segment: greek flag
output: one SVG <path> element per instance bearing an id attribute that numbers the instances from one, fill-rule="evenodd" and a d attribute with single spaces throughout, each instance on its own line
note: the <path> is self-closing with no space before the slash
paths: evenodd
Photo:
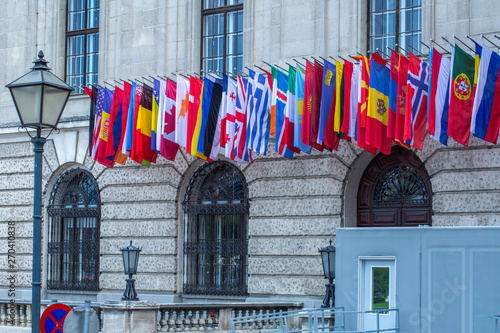
<path id="1" fill-rule="evenodd" d="M 254 152 L 265 156 L 270 133 L 270 108 L 271 90 L 268 84 L 266 77 L 257 73 L 252 70 L 249 70 L 249 78 L 247 90 L 247 142 L 248 148 Z"/>

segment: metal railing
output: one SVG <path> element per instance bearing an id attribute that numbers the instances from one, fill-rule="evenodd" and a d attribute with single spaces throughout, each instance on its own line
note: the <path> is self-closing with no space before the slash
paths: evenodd
<path id="1" fill-rule="evenodd" d="M 229 332 L 231 319 L 237 319 L 251 316 L 266 315 L 270 318 L 284 312 L 290 312 L 303 308 L 303 303 L 295 302 L 274 302 L 272 303 L 178 303 L 159 304 L 156 321 L 157 327 L 157 332 L 189 332 L 210 331 Z M 0 299 L 0 326 L 24 327 L 28 328 L 32 326 L 32 308 L 31 301 Z M 282 326 L 278 320 L 264 320 L 256 323 L 245 323 L 240 327 L 245 330 L 264 329 L 276 330 Z M 106 314 L 102 307 L 105 303 L 92 302 L 91 307 L 96 311 L 99 322 L 99 328 L 101 333 Z M 84 306 L 84 302 L 59 301 L 71 307 Z M 50 305 L 58 301 L 50 301 L 44 300 L 41 305 L 40 314 Z"/>
<path id="2" fill-rule="evenodd" d="M 498 333 L 499 331 L 498 326 L 499 328 L 500 315 L 491 315 L 490 317 L 495 320 L 495 333 Z"/>
<path id="3" fill-rule="evenodd" d="M 373 333 L 390 332 L 399 333 L 399 309 L 384 309 L 369 311 L 347 311 L 342 307 L 335 307 L 333 308 L 305 309 L 292 311 L 281 311 L 276 313 L 247 316 L 231 319 L 231 331 L 254 329 L 265 329 L 290 333 L 307 332 L 326 332 L 337 331 L 347 333 Z M 355 316 L 357 323 L 360 316 L 368 315 L 373 313 L 376 317 L 376 327 L 363 330 L 346 330 L 346 317 Z M 389 324 L 389 328 L 387 324 L 382 325 L 380 319 L 380 315 L 387 315 L 391 312 L 394 312 L 394 323 Z M 272 327 L 262 324 L 267 322 L 277 323 Z"/>

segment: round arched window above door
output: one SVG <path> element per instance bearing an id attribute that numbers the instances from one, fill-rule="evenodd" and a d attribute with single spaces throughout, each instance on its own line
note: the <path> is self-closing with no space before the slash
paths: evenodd
<path id="1" fill-rule="evenodd" d="M 429 176 L 423 164 L 415 153 L 409 150 L 394 145 L 390 155 L 378 154 L 368 166 L 364 173 L 359 186 L 357 204 L 357 227 L 406 226 L 431 225 L 432 205 L 432 191 Z"/>

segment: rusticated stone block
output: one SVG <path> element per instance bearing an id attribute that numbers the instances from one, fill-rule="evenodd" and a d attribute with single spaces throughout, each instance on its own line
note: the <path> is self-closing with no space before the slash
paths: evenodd
<path id="1" fill-rule="evenodd" d="M 338 215 L 341 211 L 341 199 L 338 197 L 317 197 L 311 198 L 296 198 L 256 199 L 252 200 L 250 207 L 250 217 L 260 217 L 291 216 L 311 216 Z"/>
<path id="2" fill-rule="evenodd" d="M 13 245 L 16 255 L 21 254 L 31 254 L 33 249 L 32 238 L 26 238 L 16 237 L 15 242 Z M 4 254 L 8 253 L 7 240 L 5 237 L 2 241 L 3 246 L 0 247 L 0 253 L 4 253 Z"/>
<path id="3" fill-rule="evenodd" d="M 118 184 L 122 185 L 127 184 L 152 184 L 167 183 L 177 188 L 181 177 L 175 169 L 170 166 L 154 166 L 150 167 L 140 166 L 136 167 L 111 169 L 107 169 L 99 180 L 99 184 L 101 189 L 108 185 L 113 185 Z"/>
<path id="4" fill-rule="evenodd" d="M 154 201 L 165 200 L 172 201 L 176 200 L 178 190 L 170 185 L 163 184 L 161 185 L 150 185 L 141 185 L 119 186 L 110 185 L 105 187 L 101 192 L 101 200 L 103 203 L 116 202 L 126 202 L 149 201 Z"/>
<path id="5" fill-rule="evenodd" d="M 285 197 L 308 196 L 341 195 L 343 183 L 331 178 L 300 178 L 298 179 L 264 179 L 254 181 L 249 187 L 249 194 L 250 198 L 269 197 Z"/>
<path id="6" fill-rule="evenodd" d="M 28 205 L 33 204 L 33 190 L 23 190 L 19 191 L 4 191 L 0 196 L 0 206 L 7 206 Z"/>
<path id="7" fill-rule="evenodd" d="M 184 157 L 186 161 L 189 165 L 193 165 L 191 164 L 199 159 L 197 157 L 190 154 L 186 153 L 186 151 L 184 147 L 179 147 L 179 151 L 181 152 Z"/>
<path id="8" fill-rule="evenodd" d="M 175 202 L 157 202 L 155 203 L 125 203 L 121 204 L 117 203 L 107 204 L 102 207 L 102 211 L 101 213 L 102 219 L 109 220 L 142 219 L 161 219 L 176 218 L 176 209 Z"/>
<path id="9" fill-rule="evenodd" d="M 27 173 L 17 174 L 0 175 L 0 190 L 13 189 L 19 190 L 22 189 L 33 189 L 34 183 L 34 178 L 33 174 Z"/>
<path id="10" fill-rule="evenodd" d="M 0 222 L 21 221 L 31 221 L 33 214 L 33 206 L 18 206 L 16 207 L 0 207 Z"/>
<path id="11" fill-rule="evenodd" d="M 251 276 L 248 281 L 248 289 L 250 294 L 271 295 L 286 295 L 309 296 L 322 296 L 325 292 L 325 280 L 321 277 L 273 277 Z"/>
<path id="12" fill-rule="evenodd" d="M 32 143 L 28 141 L 25 142 L 9 143 L 0 144 L 0 155 L 2 159 L 9 159 L 19 157 L 32 157 L 34 156 Z"/>
<path id="13" fill-rule="evenodd" d="M 270 178 L 293 177 L 312 177 L 320 175 L 323 176 L 330 176 L 342 182 L 347 171 L 347 167 L 341 162 L 333 156 L 328 156 L 314 159 L 310 158 L 297 158 L 291 161 L 286 159 L 272 160 L 266 160 L 260 159 L 251 164 L 245 171 L 245 176 L 248 183 L 252 183 L 255 179 Z"/>
<path id="14" fill-rule="evenodd" d="M 138 269 L 139 272 L 150 273 L 176 273 L 177 269 L 177 263 L 175 255 L 146 255 L 141 253 L 139 258 Z M 124 270 L 122 257 L 121 253 L 116 255 L 105 255 L 101 257 L 100 266 L 100 270 L 104 272 L 117 272 L 121 273 Z"/>
<path id="15" fill-rule="evenodd" d="M 498 226 L 500 223 L 500 217 L 497 213 L 495 214 L 467 214 L 464 213 L 460 214 L 435 214 L 432 219 L 432 225 L 437 227 L 438 226 Z"/>
<path id="16" fill-rule="evenodd" d="M 132 238 L 128 237 L 119 237 L 119 235 L 114 235 L 117 237 L 111 238 L 103 238 L 100 242 L 100 250 L 101 254 L 111 254 L 109 255 L 121 254 L 120 249 L 129 245 L 131 240 L 133 241 L 133 245 L 142 249 L 141 255 L 153 254 L 166 255 L 175 255 L 177 250 L 177 242 L 175 238 L 153 238 L 149 237 L 141 238 L 136 237 Z"/>
<path id="17" fill-rule="evenodd" d="M 294 235 L 298 236 L 309 235 L 334 235 L 336 228 L 340 226 L 341 220 L 337 215 L 336 217 L 310 217 L 268 218 L 251 218 L 249 224 L 249 236 L 290 236 Z"/>
<path id="18" fill-rule="evenodd" d="M 352 165 L 352 164 L 359 154 L 352 148 L 353 144 L 347 141 L 343 140 L 341 140 L 339 144 L 339 146 L 338 151 L 334 152 L 335 156 L 345 163 L 345 164 L 349 166 Z"/>
<path id="19" fill-rule="evenodd" d="M 16 157 L 14 158 L 0 158 L 0 169 L 3 174 L 21 173 L 29 173 L 33 174 L 34 168 L 34 157 Z"/>
<path id="20" fill-rule="evenodd" d="M 430 158 L 426 164 L 427 172 L 432 176 L 440 171 L 449 170 L 455 170 L 472 169 L 471 172 L 475 169 L 484 169 L 500 167 L 500 148 L 493 146 L 491 148 L 473 149 L 445 150 L 441 150 L 437 152 Z"/>
<path id="21" fill-rule="evenodd" d="M 333 235 L 329 236 L 299 237 L 252 237 L 249 241 L 249 255 L 258 255 L 265 256 L 270 255 L 293 256 L 314 256 L 318 255 L 318 249 L 329 244 L 329 240 L 333 238 Z"/>
<path id="22" fill-rule="evenodd" d="M 161 274 L 143 273 L 139 270 L 137 275 L 132 276 L 136 280 L 135 285 L 139 298 L 141 298 L 141 291 L 169 292 L 176 291 L 176 280 L 175 275 L 169 274 Z M 100 288 L 110 290 L 125 290 L 127 276 L 122 273 L 108 273 L 100 275 Z"/>
<path id="23" fill-rule="evenodd" d="M 45 161 L 51 170 L 55 171 L 60 165 L 58 157 L 54 145 L 53 140 L 48 140 L 44 146 L 44 151 L 43 156 L 45 160 Z"/>
<path id="24" fill-rule="evenodd" d="M 471 193 L 464 192 L 460 193 L 441 193 L 433 195 L 433 210 L 437 213 L 451 212 L 466 213 L 500 212 L 500 193 L 496 192 L 478 192 Z"/>
<path id="25" fill-rule="evenodd" d="M 164 237 L 166 236 L 177 237 L 177 220 L 171 219 L 173 220 L 151 220 L 145 221 L 141 220 L 133 221 L 112 221 L 106 220 L 101 223 L 101 236 L 104 237 L 108 236 L 112 237 L 117 235 L 129 237 Z"/>
<path id="26" fill-rule="evenodd" d="M 436 193 L 447 191 L 488 190 L 496 190 L 500 189 L 500 171 L 496 170 L 483 170 L 479 171 L 453 172 L 440 173 L 431 178 L 433 192 Z"/>
<path id="27" fill-rule="evenodd" d="M 284 275 L 299 276 L 322 275 L 323 273 L 322 265 L 319 253 L 315 256 L 293 257 L 282 257 L 274 256 L 270 257 L 252 256 L 249 259 L 249 274 L 254 275 Z"/>
<path id="28" fill-rule="evenodd" d="M 13 256 L 16 258 L 10 258 L 6 255 L 0 256 L 0 266 L 4 269 L 10 268 L 10 264 L 14 264 L 13 270 L 16 271 L 30 271 L 32 268 L 32 255 L 30 254 L 17 254 L 17 253 Z M 4 242 L 4 240 L 1 241 Z M 7 242 L 6 239 L 5 242 Z M 10 261 L 13 260 L 15 261 Z"/>
<path id="29" fill-rule="evenodd" d="M 31 269 L 27 271 L 23 271 L 19 270 L 16 273 L 4 271 L 0 271 L 0 286 L 8 287 L 10 284 L 8 280 L 7 279 L 9 276 L 14 275 L 15 277 L 15 283 L 16 289 L 22 287 L 27 287 L 31 288 Z"/>
<path id="30" fill-rule="evenodd" d="M 15 229 L 15 237 L 23 237 L 30 238 L 32 237 L 33 227 L 33 223 L 32 221 L 26 222 L 22 221 L 24 222 L 15 222 L 14 226 L 9 226 L 7 222 L 1 222 L 0 225 L 0 238 L 6 238 L 8 237 L 9 227 L 14 227 Z"/>
<path id="31" fill-rule="evenodd" d="M 160 165 L 167 165 L 172 166 L 181 174 L 182 174 L 186 171 L 189 166 L 189 165 L 181 152 L 178 150 L 174 161 L 167 160 L 167 159 L 160 155 L 158 155 L 157 163 L 155 164 Z"/>

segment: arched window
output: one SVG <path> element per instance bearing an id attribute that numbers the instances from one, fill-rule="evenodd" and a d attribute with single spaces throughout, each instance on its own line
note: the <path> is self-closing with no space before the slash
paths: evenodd
<path id="1" fill-rule="evenodd" d="M 394 146 L 390 156 L 380 154 L 369 164 L 362 177 L 358 191 L 357 220 L 357 227 L 404 226 L 431 225 L 432 205 L 432 192 L 428 174 L 424 165 L 416 155 L 409 150 Z"/>
<path id="2" fill-rule="evenodd" d="M 184 294 L 217 295 L 246 295 L 247 293 L 248 213 L 249 207 L 247 185 L 243 175 L 237 168 L 226 162 L 217 161 L 212 163 L 207 163 L 195 172 L 188 185 L 183 204 L 185 216 L 185 240 L 184 244 L 185 266 L 185 279 L 183 289 Z"/>
<path id="3" fill-rule="evenodd" d="M 101 209 L 100 195 L 97 182 L 90 172 L 79 168 L 74 168 L 63 173 L 58 179 L 52 190 L 49 201 L 48 212 L 50 218 L 48 244 L 48 288 L 56 290 L 78 290 L 95 291 L 99 290 L 99 241 Z"/>

